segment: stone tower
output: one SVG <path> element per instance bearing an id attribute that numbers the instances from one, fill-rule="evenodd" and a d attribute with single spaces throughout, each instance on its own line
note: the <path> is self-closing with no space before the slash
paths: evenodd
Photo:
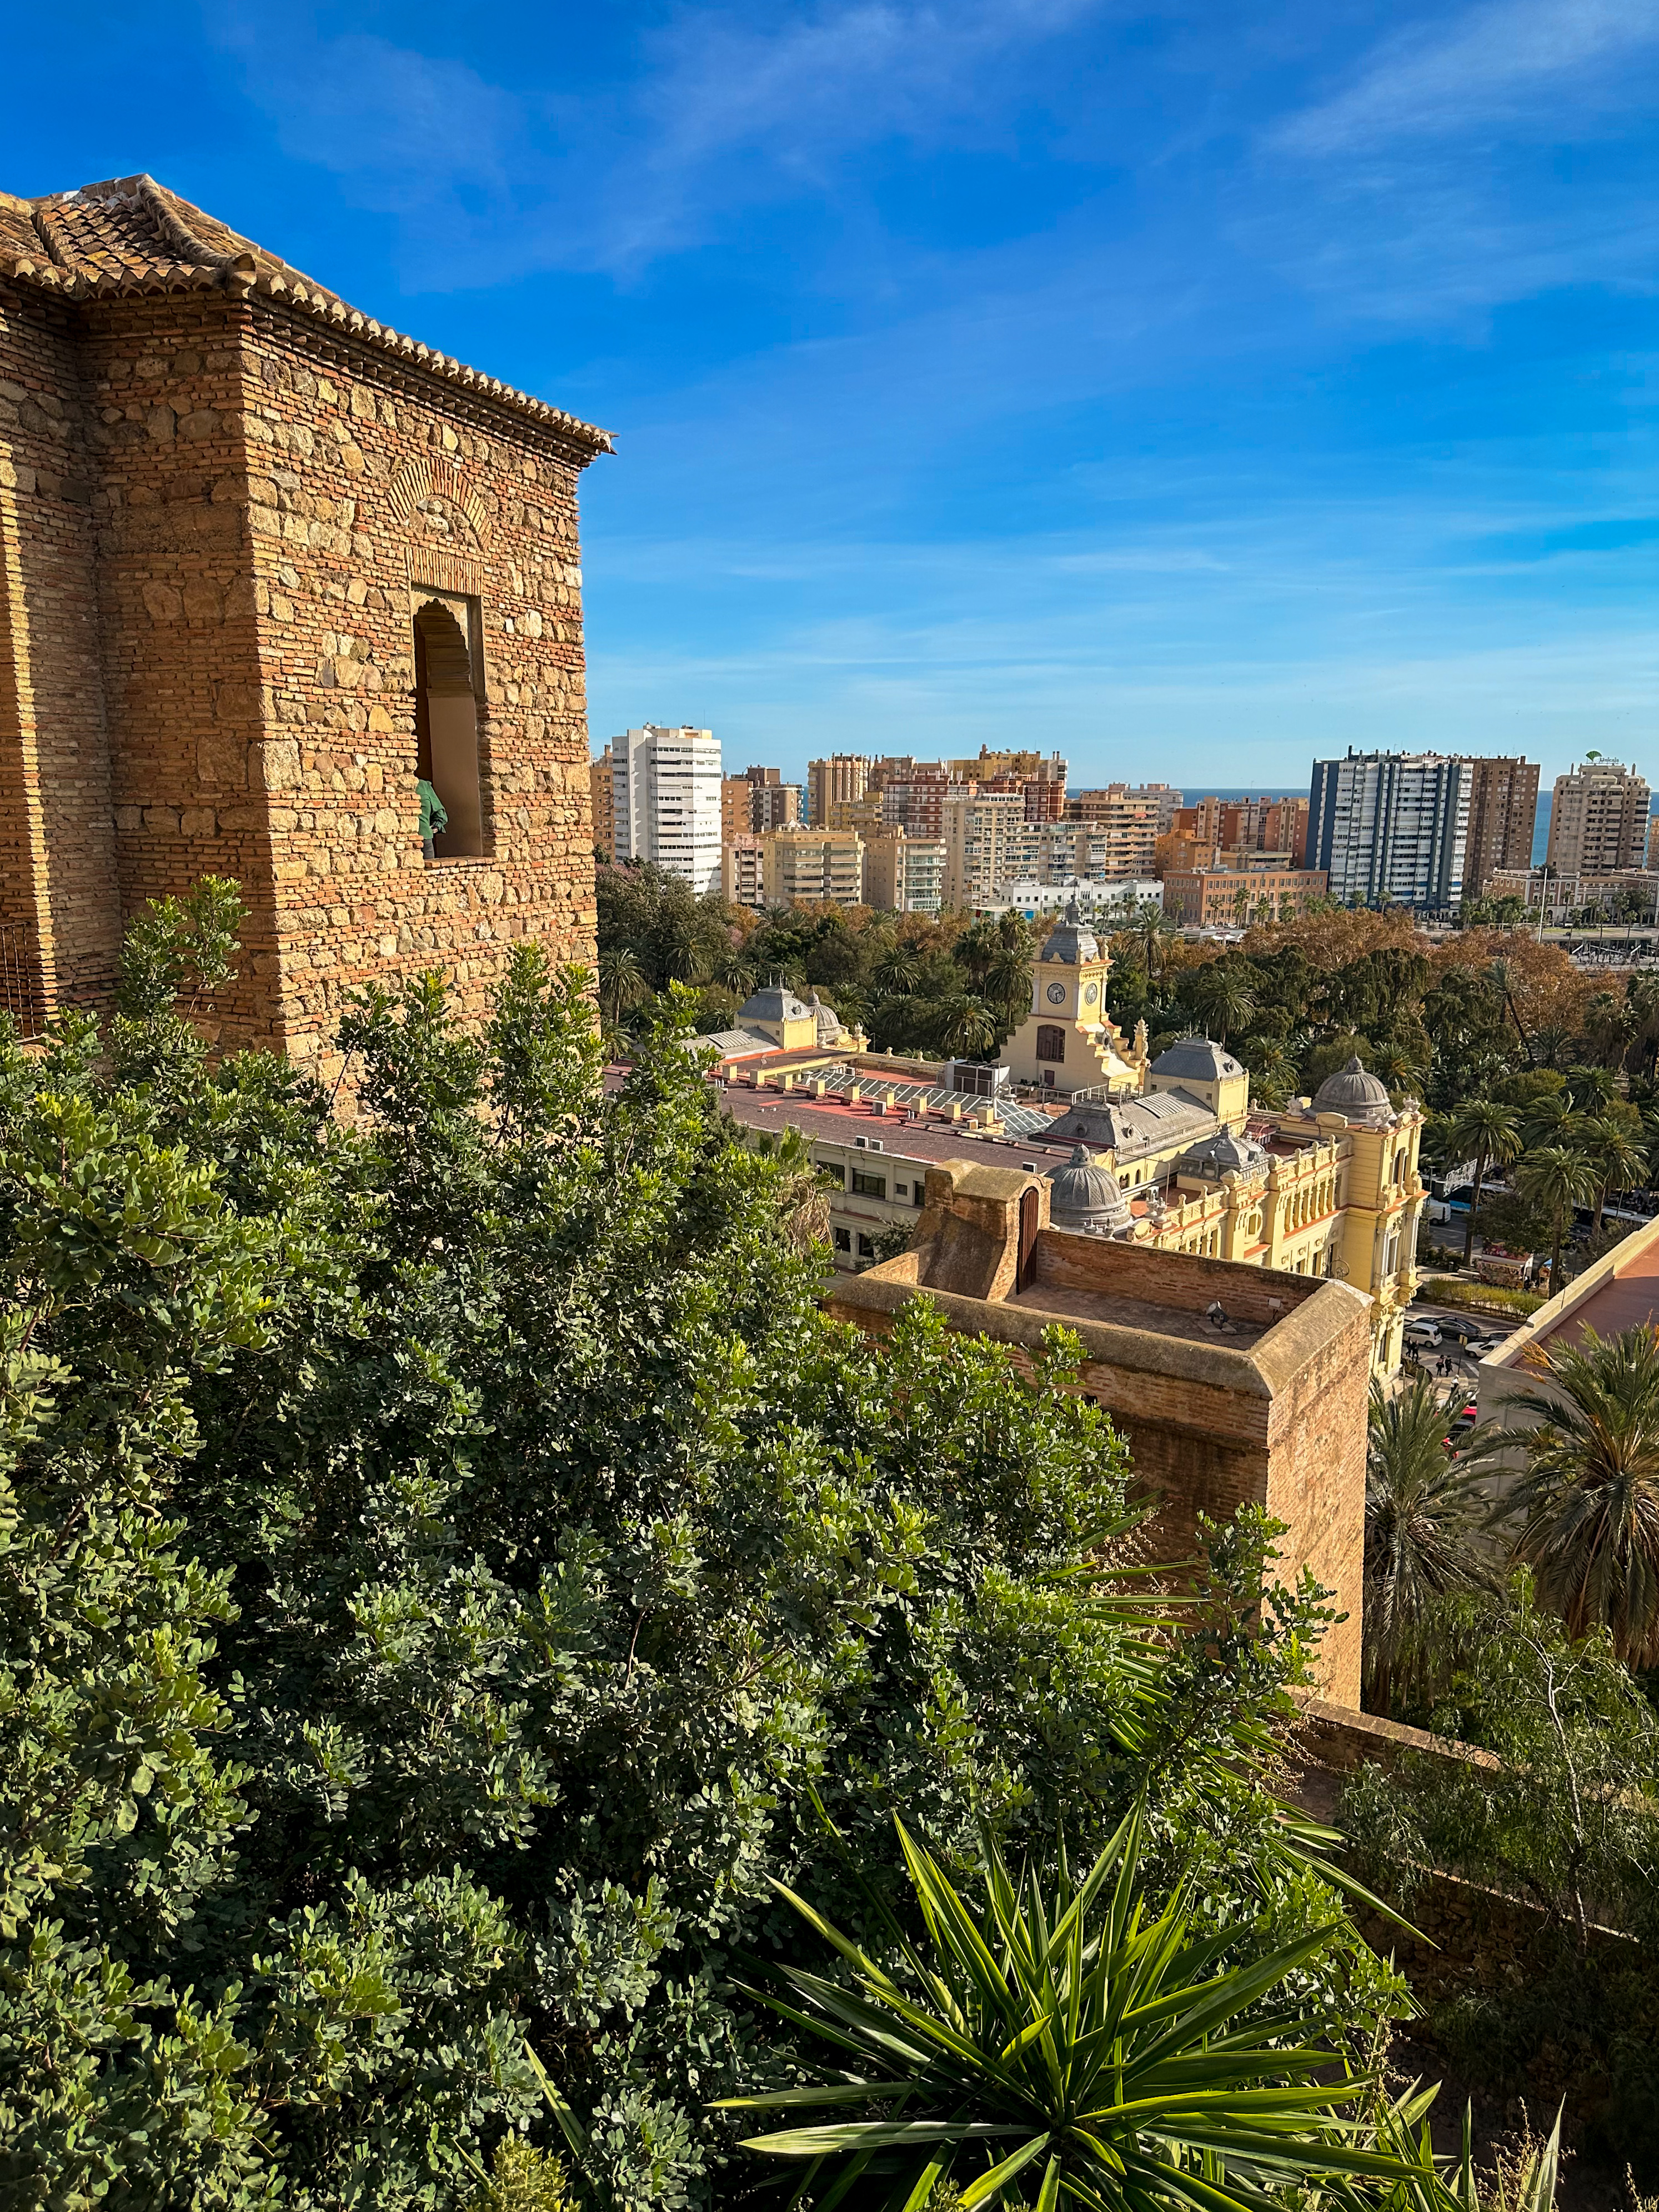
<path id="1" fill-rule="evenodd" d="M 322 1065 L 348 989 L 439 966 L 476 1012 L 518 939 L 538 938 L 554 959 L 592 958 L 594 913 L 576 495 L 580 471 L 611 443 L 605 434 L 383 326 L 143 175 L 33 201 L 0 195 L 0 968 L 34 1014 L 108 993 L 123 921 L 143 902 L 212 872 L 238 878 L 249 909 L 240 986 L 222 1012 L 227 1042 L 262 1042 Z M 428 860 L 420 834 L 419 779 L 431 781 L 449 817 Z"/>

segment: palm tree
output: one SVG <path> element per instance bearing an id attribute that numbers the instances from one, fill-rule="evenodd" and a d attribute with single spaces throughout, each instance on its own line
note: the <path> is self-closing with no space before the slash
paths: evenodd
<path id="1" fill-rule="evenodd" d="M 1475 1166 L 1469 1218 L 1466 1228 L 1464 1266 L 1471 1264 L 1480 1204 L 1486 1173 L 1489 1165 L 1508 1166 L 1518 1158 L 1522 1149 L 1521 1132 L 1514 1109 L 1492 1098 L 1474 1098 L 1456 1109 L 1448 1124 L 1446 1134 L 1449 1144 L 1459 1158 L 1473 1154 Z"/>
<path id="2" fill-rule="evenodd" d="M 1392 1040 L 1386 1040 L 1372 1049 L 1370 1069 L 1393 1094 L 1411 1091 L 1420 1092 L 1425 1085 L 1425 1071 L 1419 1057 L 1409 1048 Z"/>
<path id="3" fill-rule="evenodd" d="M 629 946 L 611 946 L 600 953 L 598 962 L 598 985 L 601 1014 L 611 1029 L 620 1027 L 623 1015 L 651 995 L 650 988 L 635 952 Z"/>
<path id="4" fill-rule="evenodd" d="M 896 939 L 884 944 L 871 966 L 871 980 L 880 997 L 900 998 L 913 996 L 921 976 L 922 963 L 915 945 Z"/>
<path id="5" fill-rule="evenodd" d="M 1004 1028 L 1015 1027 L 1024 1016 L 1030 1000 L 1032 965 L 1030 945 L 1001 944 L 990 961 L 983 986 L 990 1002 L 1002 1012 Z"/>
<path id="6" fill-rule="evenodd" d="M 1522 1109 L 1522 1131 L 1526 1147 L 1534 1148 L 1571 1142 L 1577 1112 L 1569 1094 L 1565 1090 L 1541 1094 Z"/>
<path id="7" fill-rule="evenodd" d="M 1283 1042 L 1273 1037 L 1259 1037 L 1250 1042 L 1247 1054 L 1241 1053 L 1251 1074 L 1251 1097 L 1257 1103 L 1272 1108 L 1280 1106 L 1295 1092 L 1299 1060 Z"/>
<path id="8" fill-rule="evenodd" d="M 1487 975 L 1500 994 L 1504 1007 L 1514 1023 L 1519 1040 L 1529 1066 L 1534 1064 L 1534 1053 L 1522 1021 L 1516 1003 L 1516 993 L 1519 980 L 1512 963 L 1502 957 L 1489 963 Z"/>
<path id="9" fill-rule="evenodd" d="M 764 1133 L 757 1139 L 757 1149 L 775 1159 L 779 1171 L 775 1192 L 779 1216 L 789 1241 L 802 1251 L 811 1251 L 816 1245 L 828 1243 L 831 1225 L 829 1192 L 832 1185 L 826 1172 L 814 1164 L 810 1140 L 794 1127 L 787 1127 L 775 1139 Z"/>
<path id="10" fill-rule="evenodd" d="M 1562 1059 L 1568 1054 L 1573 1041 L 1573 1031 L 1559 1024 L 1547 1024 L 1540 1026 L 1534 1032 L 1534 1040 L 1535 1062 L 1539 1066 L 1553 1070 L 1559 1068 Z"/>
<path id="11" fill-rule="evenodd" d="M 1577 1345 L 1552 1340 L 1536 1360 L 1541 1386 L 1512 1402 L 1534 1424 L 1522 1436 L 1528 1468 L 1502 1503 L 1500 1516 L 1522 1518 L 1514 1553 L 1534 1570 L 1540 1598 L 1559 1613 L 1572 1636 L 1606 1627 L 1622 1661 L 1637 1668 L 1659 1665 L 1659 1330 L 1644 1323 L 1604 1340 L 1587 1326 Z"/>
<path id="12" fill-rule="evenodd" d="M 1650 1073 L 1655 1065 L 1656 1048 L 1659 1047 L 1659 974 L 1646 969 L 1631 976 L 1626 984 L 1626 998 L 1634 1025 L 1631 1050 L 1638 1069 Z"/>
<path id="13" fill-rule="evenodd" d="M 708 980 L 743 997 L 748 996 L 755 980 L 756 971 L 752 962 L 743 947 L 734 945 L 716 954 L 709 963 Z"/>
<path id="14" fill-rule="evenodd" d="M 1648 1171 L 1647 1152 L 1630 1127 L 1621 1120 L 1609 1115 L 1586 1121 L 1583 1130 L 1583 1148 L 1592 1164 L 1595 1182 L 1594 1229 L 1600 1231 L 1607 1196 L 1611 1191 L 1627 1191 L 1641 1184 Z"/>
<path id="15" fill-rule="evenodd" d="M 1149 900 L 1139 904 L 1128 930 L 1137 941 L 1137 954 L 1149 994 L 1164 972 L 1164 954 L 1175 927 L 1158 902 Z"/>
<path id="16" fill-rule="evenodd" d="M 1478 1550 L 1479 1532 L 1486 1508 L 1472 1469 L 1488 1455 L 1487 1432 L 1474 1431 L 1455 1457 L 1446 1442 L 1446 1409 L 1425 1376 L 1392 1397 L 1373 1382 L 1369 1417 L 1365 1500 L 1364 1584 L 1364 1658 L 1368 1708 L 1387 1717 L 1402 1670 L 1420 1678 L 1425 1663 L 1421 1632 L 1432 1601 L 1450 1589 L 1491 1583 L 1491 1569 Z"/>
<path id="17" fill-rule="evenodd" d="M 982 1057 L 994 1048 L 1000 1029 L 994 1011 L 981 999 L 963 993 L 940 1003 L 935 1012 L 935 1027 L 939 1050 L 950 1057 L 972 1060 Z"/>
<path id="18" fill-rule="evenodd" d="M 1584 1152 L 1565 1144 L 1550 1144 L 1528 1153 L 1519 1162 L 1516 1177 L 1522 1196 L 1550 1215 L 1553 1226 L 1550 1285 L 1552 1296 L 1560 1290 L 1560 1256 L 1568 1221 L 1577 1206 L 1589 1202 L 1595 1194 L 1595 1167 Z"/>
<path id="19" fill-rule="evenodd" d="M 1600 1061 L 1608 1069 L 1618 1069 L 1622 1064 L 1636 1029 L 1635 1013 L 1626 1000 L 1608 990 L 1595 994 L 1584 1007 L 1583 1030 Z"/>
<path id="20" fill-rule="evenodd" d="M 1224 1042 L 1231 1030 L 1245 1029 L 1256 1010 L 1256 1000 L 1245 970 L 1217 962 L 1194 994 L 1210 1022 L 1218 1029 L 1219 1041 Z"/>
<path id="21" fill-rule="evenodd" d="M 1620 1097 L 1619 1087 L 1614 1075 L 1608 1069 L 1595 1065 L 1576 1065 L 1566 1073 L 1565 1089 L 1576 1111 L 1582 1115 L 1596 1115 L 1603 1113 Z"/>
<path id="22" fill-rule="evenodd" d="M 1183 2212 L 1246 2212 L 1340 2174 L 1404 2182 L 1413 2168 L 1331 2116 L 1368 2087 L 1350 2075 L 1297 1984 L 1299 1971 L 1332 1942 L 1342 1923 L 1336 1917 L 1244 1964 L 1215 1971 L 1222 1944 L 1196 1921 L 1186 1881 L 1159 1914 L 1149 1911 L 1138 1863 L 1141 1814 L 1127 1818 L 1084 1881 L 1073 1882 L 1062 1855 L 1049 1893 L 1034 1872 L 1016 1882 L 992 1844 L 980 1899 L 957 1892 L 936 1860 L 896 1824 L 925 1942 L 908 1941 L 885 1903 L 866 1884 L 869 1922 L 885 1939 L 886 1956 L 872 1955 L 780 1882 L 772 1886 L 846 1964 L 835 1979 L 785 1963 L 775 1970 L 787 1993 L 748 1987 L 744 1993 L 831 2047 L 834 2081 L 725 2100 L 717 2109 L 781 2112 L 792 2123 L 743 2147 L 806 2168 L 800 2197 L 915 2212 L 944 2180 L 959 2186 L 964 2205 L 1008 2204 L 1016 2177 L 1041 2211 L 1111 2206 L 1183 2208 Z"/>

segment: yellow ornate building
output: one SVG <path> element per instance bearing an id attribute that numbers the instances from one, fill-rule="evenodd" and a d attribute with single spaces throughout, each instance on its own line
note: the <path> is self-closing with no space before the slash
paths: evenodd
<path id="1" fill-rule="evenodd" d="M 1152 1060 L 1143 1024 L 1127 1045 L 1104 1009 L 1109 957 L 1070 908 L 1034 963 L 1031 1010 L 1003 1054 L 1017 1081 L 1041 1083 L 1064 1103 L 1049 1134 L 1074 1141 L 1072 1161 L 1052 1176 L 1054 1227 L 1301 1274 L 1342 1279 L 1372 1298 L 1373 1371 L 1389 1376 L 1398 1368 L 1404 1315 L 1415 1288 L 1417 1229 L 1425 1195 L 1417 1167 L 1424 1115 L 1414 1100 L 1395 1109 L 1384 1085 L 1354 1058 L 1313 1095 L 1270 1114 L 1251 1111 L 1249 1073 L 1224 1047 L 1201 1036 L 1183 1037 Z"/>
<path id="2" fill-rule="evenodd" d="M 1035 965 L 1030 1012 L 1008 1042 L 1003 1061 L 1026 1095 L 991 1085 L 965 1091 L 962 1068 L 868 1050 L 865 1038 L 814 998 L 809 1003 L 778 984 L 757 991 L 738 1012 L 737 1028 L 701 1039 L 728 1114 L 762 1133 L 794 1126 L 844 1191 L 834 1224 L 838 1267 L 852 1270 L 876 1256 L 878 1236 L 915 1218 L 930 1165 L 967 1156 L 1042 1176 L 1050 1186 L 1052 1227 L 1135 1247 L 1345 1282 L 1370 1299 L 1372 1372 L 1387 1377 L 1398 1369 L 1404 1315 L 1416 1286 L 1415 1249 L 1425 1194 L 1417 1167 L 1424 1115 L 1413 1100 L 1395 1108 L 1382 1084 L 1354 1060 L 1309 1097 L 1270 1113 L 1251 1108 L 1249 1071 L 1222 1043 L 1192 1035 L 1152 1058 L 1144 1024 L 1127 1041 L 1105 1009 L 1110 962 L 1099 942 L 1071 908 L 1050 933 Z"/>

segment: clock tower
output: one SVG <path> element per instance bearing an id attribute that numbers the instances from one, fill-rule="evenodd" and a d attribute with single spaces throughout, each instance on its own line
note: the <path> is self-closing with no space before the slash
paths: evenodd
<path id="1" fill-rule="evenodd" d="M 1044 944 L 1034 966 L 1031 1006 L 1026 1019 L 1010 1038 L 1000 1057 L 1017 1081 L 1065 1094 L 1103 1084 L 1126 1093 L 1144 1088 L 1144 1062 L 1125 1054 L 1122 1038 L 1104 1009 L 1109 957 L 1096 936 L 1082 921 L 1074 900 L 1069 903 Z"/>

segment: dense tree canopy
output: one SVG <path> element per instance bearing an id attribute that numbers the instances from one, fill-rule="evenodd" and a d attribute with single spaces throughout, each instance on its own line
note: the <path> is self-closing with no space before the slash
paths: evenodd
<path id="1" fill-rule="evenodd" d="M 292 1065 L 257 1054 L 212 1063 L 193 1024 L 224 971 L 236 910 L 225 886 L 150 920 L 131 945 L 118 1018 L 61 1022 L 43 1056 L 0 1048 L 0 2195 L 14 2204 L 459 2206 L 510 2131 L 560 2147 L 542 2069 L 570 2130 L 570 2188 L 589 2207 L 735 2203 L 743 2188 L 714 2098 L 787 2079 L 790 2062 L 733 1984 L 732 1953 L 786 1960 L 800 1937 L 767 1886 L 777 1875 L 856 1926 L 861 1882 L 895 1883 L 894 1811 L 953 1867 L 976 1864 L 987 1832 L 1015 1853 L 1093 1852 L 1143 1792 L 1153 1893 L 1185 1869 L 1226 1959 L 1247 1959 L 1341 1914 L 1255 1776 L 1270 1723 L 1322 1616 L 1310 1592 L 1257 1606 L 1264 1531 L 1224 1530 L 1193 1611 L 1158 1633 L 1090 1566 L 1133 1519 L 1131 1469 L 1103 1415 L 1063 1385 L 1070 1353 L 1058 1334 L 1033 1385 L 997 1349 L 951 1335 L 921 1304 L 881 1352 L 825 1320 L 798 1167 L 734 1142 L 665 1019 L 641 1035 L 631 1074 L 606 1093 L 584 981 L 520 955 L 486 1036 L 458 1028 L 436 980 L 361 1003 L 347 1025 L 352 1124 Z M 1340 1924 L 1303 1969 L 1309 2017 L 1350 2039 L 1398 2002 L 1393 1980 Z"/>

